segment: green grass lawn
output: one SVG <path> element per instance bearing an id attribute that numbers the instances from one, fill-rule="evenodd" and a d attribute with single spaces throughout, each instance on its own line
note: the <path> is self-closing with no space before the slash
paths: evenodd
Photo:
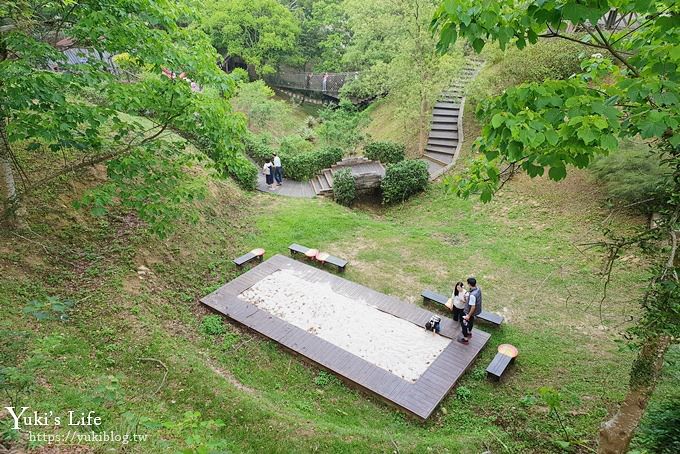
<path id="1" fill-rule="evenodd" d="M 146 442 L 126 445 L 126 452 L 171 452 L 209 442 L 237 452 L 431 452 L 553 452 L 558 426 L 535 395 L 541 386 L 557 387 L 563 396 L 562 414 L 575 436 L 592 448 L 599 423 L 624 395 L 631 354 L 618 348 L 617 333 L 624 328 L 646 276 L 637 257 L 630 257 L 617 269 L 601 311 L 600 253 L 578 245 L 599 238 L 597 225 L 608 215 L 600 206 L 599 190 L 585 174 L 576 172 L 560 183 L 517 178 L 490 204 L 460 200 L 437 184 L 402 206 L 353 211 L 326 200 L 299 200 L 261 194 L 243 194 L 230 183 L 212 182 L 198 225 L 182 225 L 171 238 L 161 241 L 145 234 L 132 215 L 118 212 L 97 220 L 68 206 L 79 190 L 46 192 L 31 204 L 31 230 L 18 236 L 4 230 L 0 235 L 0 302 L 4 337 L 1 364 L 30 372 L 32 386 L 13 402 L 41 411 L 95 410 L 103 419 L 103 429 L 126 432 L 143 416 L 138 432 L 150 435 Z M 449 292 L 454 282 L 474 273 L 484 291 L 486 309 L 504 313 L 508 323 L 492 332 L 491 341 L 474 366 L 426 424 L 412 420 L 375 398 L 351 388 L 252 333 L 226 323 L 226 333 L 214 336 L 202 334 L 199 325 L 208 312 L 197 300 L 239 274 L 230 259 L 258 245 L 270 254 L 285 253 L 292 242 L 318 247 L 350 260 L 345 277 L 419 305 L 422 288 Z M 49 295 L 77 301 L 70 320 L 38 322 L 22 312 L 26 303 Z M 521 354 L 502 383 L 489 383 L 483 375 L 498 343 L 516 344 Z M 639 223 L 638 219 L 620 216 L 614 222 L 621 229 Z M 165 369 L 140 357 L 161 360 L 169 371 L 158 393 Z M 138 276 L 140 264 L 152 269 L 152 275 Z M 220 419 L 225 425 L 212 428 L 205 421 Z M 93 444 L 94 450 L 104 452 L 105 446 Z"/>

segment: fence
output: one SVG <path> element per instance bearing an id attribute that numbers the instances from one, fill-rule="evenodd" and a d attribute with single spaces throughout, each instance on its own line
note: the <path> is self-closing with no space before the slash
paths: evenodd
<path id="1" fill-rule="evenodd" d="M 337 97 L 343 85 L 359 77 L 359 72 L 325 73 L 316 73 L 293 72 L 282 71 L 266 78 L 269 84 L 276 87 L 317 92 L 326 94 L 333 97 Z"/>

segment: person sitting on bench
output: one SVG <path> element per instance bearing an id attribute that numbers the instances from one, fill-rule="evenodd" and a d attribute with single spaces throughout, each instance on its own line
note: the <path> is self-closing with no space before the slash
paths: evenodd
<path id="1" fill-rule="evenodd" d="M 477 283 L 475 277 L 469 277 L 467 280 L 469 291 L 468 299 L 464 309 L 464 315 L 461 320 L 462 333 L 462 337 L 457 340 L 463 344 L 467 344 L 472 335 L 472 331 L 476 314 L 482 313 L 482 296 L 481 289 L 477 287 Z"/>

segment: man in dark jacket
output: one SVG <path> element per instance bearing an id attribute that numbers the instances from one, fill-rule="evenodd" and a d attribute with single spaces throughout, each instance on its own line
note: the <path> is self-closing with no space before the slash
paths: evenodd
<path id="1" fill-rule="evenodd" d="M 469 287 L 469 296 L 464 309 L 464 315 L 461 320 L 462 333 L 462 337 L 457 340 L 463 344 L 467 344 L 472 335 L 472 330 L 474 323 L 475 317 L 482 312 L 482 294 L 481 290 L 477 285 L 476 279 L 474 277 L 470 277 L 466 280 Z"/>

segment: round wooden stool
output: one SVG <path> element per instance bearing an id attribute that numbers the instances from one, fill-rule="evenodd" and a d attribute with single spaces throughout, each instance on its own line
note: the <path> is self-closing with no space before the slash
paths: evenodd
<path id="1" fill-rule="evenodd" d="M 510 344 L 502 344 L 498 346 L 498 352 L 507 356 L 514 359 L 518 356 L 518 349 L 514 346 Z"/>

